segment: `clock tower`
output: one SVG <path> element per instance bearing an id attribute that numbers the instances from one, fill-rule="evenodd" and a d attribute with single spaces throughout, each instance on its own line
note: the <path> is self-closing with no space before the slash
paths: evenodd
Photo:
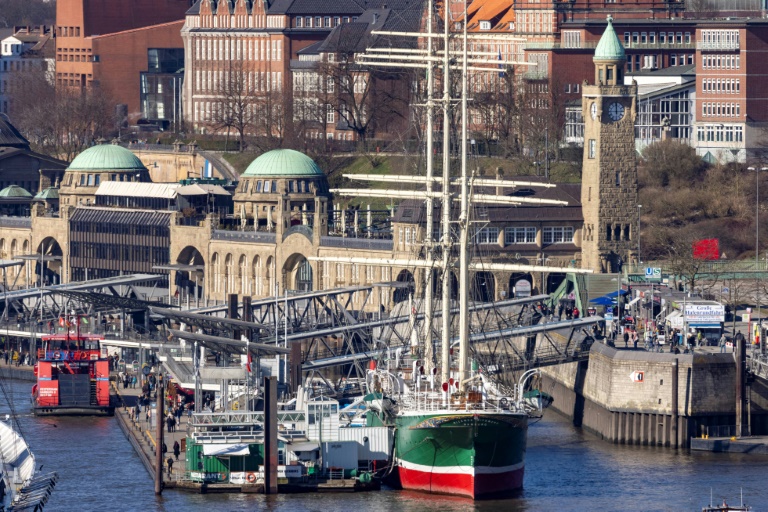
<path id="1" fill-rule="evenodd" d="M 582 232 L 582 266 L 598 272 L 619 272 L 622 265 L 637 259 L 638 216 L 637 195 L 637 171 L 634 128 L 637 104 L 637 84 L 624 85 L 624 73 L 626 57 L 623 45 L 616 35 L 609 15 L 607 27 L 598 44 L 593 59 L 595 67 L 595 85 L 583 84 L 582 106 L 585 125 L 581 199 L 584 225 Z"/>

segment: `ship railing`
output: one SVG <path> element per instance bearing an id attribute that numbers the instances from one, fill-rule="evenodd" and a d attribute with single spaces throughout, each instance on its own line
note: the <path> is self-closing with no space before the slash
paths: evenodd
<path id="1" fill-rule="evenodd" d="M 515 402 L 510 398 L 500 398 L 494 401 L 483 398 L 480 393 L 469 393 L 465 396 L 451 396 L 449 400 L 445 401 L 441 393 L 437 392 L 428 392 L 423 393 L 404 395 L 400 396 L 398 400 L 406 409 L 431 412 L 444 411 L 468 412 L 473 411 L 486 411 L 501 412 L 505 411 L 516 410 Z"/>

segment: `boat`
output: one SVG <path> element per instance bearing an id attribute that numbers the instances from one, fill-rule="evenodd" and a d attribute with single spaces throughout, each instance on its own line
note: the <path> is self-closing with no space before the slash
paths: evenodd
<path id="1" fill-rule="evenodd" d="M 418 260 L 344 260 L 352 263 L 413 266 L 414 270 L 436 269 L 434 276 L 432 271 L 424 271 L 423 295 L 420 299 L 409 298 L 408 307 L 412 315 L 410 345 L 416 356 L 404 355 L 402 347 L 393 349 L 391 357 L 382 358 L 377 367 L 368 370 L 366 423 L 369 427 L 388 426 L 393 429 L 395 438 L 391 469 L 394 483 L 404 489 L 481 499 L 513 494 L 523 487 L 529 418 L 540 417 L 543 407 L 551 402 L 551 396 L 540 393 L 523 396 L 534 377 L 540 374 L 538 369 L 528 369 L 512 384 L 495 380 L 493 372 L 483 371 L 469 343 L 470 330 L 482 331 L 485 327 L 473 324 L 469 304 L 472 213 L 476 207 L 486 205 L 512 205 L 530 201 L 526 198 L 483 193 L 479 198 L 469 191 L 473 187 L 511 187 L 539 185 L 506 180 L 490 181 L 471 177 L 468 168 L 467 62 L 482 62 L 483 55 L 469 55 L 465 29 L 463 45 L 444 23 L 443 48 L 453 48 L 447 52 L 433 46 L 439 35 L 432 31 L 433 9 L 430 1 L 426 50 L 413 49 L 426 63 L 427 90 L 426 169 L 425 176 L 344 175 L 347 179 L 396 183 L 401 180 L 425 186 L 426 191 L 376 190 L 376 194 L 423 201 L 426 223 L 423 232 L 422 246 Z M 443 148 L 451 148 L 451 108 L 461 104 L 461 172 L 452 172 L 453 162 L 449 151 L 443 151 L 442 177 L 433 175 L 433 108 L 443 101 Z M 461 67 L 462 94 L 460 103 L 449 95 L 451 68 Z M 436 60 L 442 60 L 443 99 L 438 101 L 433 94 Z M 378 52 L 363 54 L 361 61 L 376 65 L 398 65 L 396 52 L 387 63 Z M 370 195 L 371 191 L 344 189 L 333 192 L 356 197 Z M 533 266 L 497 264 L 511 271 L 533 271 Z M 442 298 L 437 298 L 433 280 L 442 276 Z M 458 292 L 458 314 L 452 313 L 455 301 L 451 294 L 453 288 Z M 432 324 L 438 310 L 442 310 L 442 328 Z M 498 73 L 498 61 L 489 60 L 488 72 Z M 483 262 L 473 261 L 473 270 L 482 270 Z M 414 34 L 387 32 L 391 36 L 409 37 Z M 421 325 L 415 322 L 416 311 L 424 317 Z M 456 201 L 461 205 L 457 216 L 453 206 Z M 458 279 L 454 280 L 452 269 L 456 269 Z M 442 219 L 439 226 L 434 217 Z"/>
<path id="2" fill-rule="evenodd" d="M 710 501 L 709 505 L 702 507 L 702 512 L 748 512 L 754 509 L 750 506 L 744 504 L 743 497 L 743 491 L 742 491 L 739 505 L 728 505 L 724 498 L 720 505 L 713 504 L 713 498 L 711 490 L 710 497 Z"/>
<path id="3" fill-rule="evenodd" d="M 38 361 L 35 367 L 37 382 L 32 389 L 33 413 L 38 416 L 65 415 L 95 415 L 110 416 L 114 415 L 114 406 L 111 402 L 109 383 L 109 363 L 106 351 L 101 345 L 103 337 L 92 334 L 81 334 L 79 330 L 75 333 L 69 333 L 46 335 L 42 337 L 42 347 L 37 354 Z"/>
<path id="4" fill-rule="evenodd" d="M 0 420 L 0 456 L 2 460 L 0 486 L 0 502 L 2 506 L 0 510 L 9 512 L 27 510 L 41 511 L 47 502 L 58 480 L 58 475 L 54 473 L 43 474 L 38 471 L 35 458 L 29 447 L 19 431 L 18 427 L 14 427 L 12 415 L 6 415 L 4 420 Z"/>

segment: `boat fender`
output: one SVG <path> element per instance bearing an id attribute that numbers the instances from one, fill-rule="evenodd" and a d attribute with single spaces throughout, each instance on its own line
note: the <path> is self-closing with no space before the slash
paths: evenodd
<path id="1" fill-rule="evenodd" d="M 256 481 L 256 477 L 255 473 L 248 473 L 247 477 L 247 481 L 250 483 L 254 483 Z"/>

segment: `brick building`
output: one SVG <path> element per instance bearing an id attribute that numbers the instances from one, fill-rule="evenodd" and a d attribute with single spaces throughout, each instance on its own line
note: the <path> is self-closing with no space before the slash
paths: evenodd
<path id="1" fill-rule="evenodd" d="M 181 31 L 185 12 L 190 6 L 190 0 L 136 0 L 129 2 L 114 0 L 62 0 L 57 3 L 56 85 L 84 88 L 97 85 L 108 93 L 115 104 L 127 105 L 127 116 L 129 121 L 135 123 L 142 117 L 140 98 L 140 73 L 149 70 L 148 53 L 150 49 L 182 49 Z"/>

